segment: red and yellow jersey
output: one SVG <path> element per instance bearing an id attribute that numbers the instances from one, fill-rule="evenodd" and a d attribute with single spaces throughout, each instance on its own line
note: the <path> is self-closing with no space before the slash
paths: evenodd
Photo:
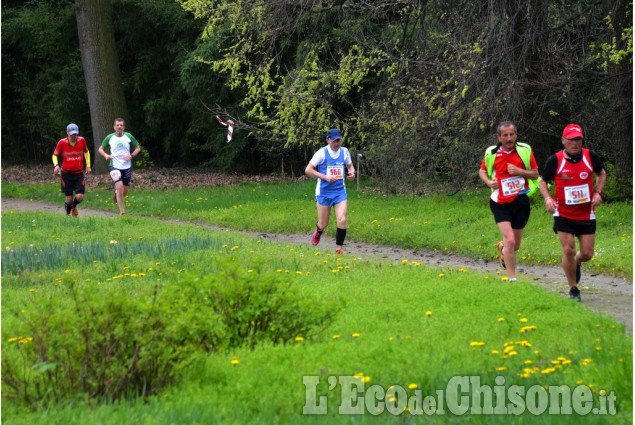
<path id="1" fill-rule="evenodd" d="M 498 188 L 493 191 L 491 195 L 492 200 L 500 204 L 512 203 L 519 194 L 525 194 L 529 192 L 529 184 L 527 179 L 521 176 L 513 176 L 508 172 L 507 165 L 512 164 L 522 169 L 526 169 L 524 163 L 516 149 L 506 153 L 502 148 L 498 148 L 493 166 L 493 176 L 498 180 Z M 534 156 L 531 152 L 530 163 L 530 169 L 539 169 Z M 482 159 L 481 170 L 487 171 L 485 158 Z"/>
<path id="2" fill-rule="evenodd" d="M 84 153 L 89 151 L 85 139 L 78 135 L 75 145 L 70 145 L 68 137 L 60 140 L 59 141 L 53 154 L 54 155 L 61 159 L 60 165 L 63 172 L 71 174 L 78 174 L 83 172 L 84 166 Z"/>

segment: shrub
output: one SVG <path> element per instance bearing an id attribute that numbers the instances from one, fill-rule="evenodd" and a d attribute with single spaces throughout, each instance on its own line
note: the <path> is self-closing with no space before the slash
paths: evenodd
<path id="1" fill-rule="evenodd" d="M 245 270 L 230 260 L 217 260 L 212 263 L 214 273 L 203 277 L 191 274 L 183 279 L 175 279 L 162 285 L 155 284 L 133 289 L 112 283 L 105 286 L 80 286 L 68 280 L 27 311 L 15 313 L 17 326 L 3 326 L 2 345 L 2 367 L 3 399 L 22 405 L 38 407 L 78 397 L 98 401 L 155 394 L 178 377 L 180 370 L 208 353 L 245 345 L 252 346 L 263 341 L 285 343 L 301 335 L 305 338 L 327 326 L 339 308 L 334 304 L 326 304 L 301 294 L 286 275 Z"/>
<path id="2" fill-rule="evenodd" d="M 166 346 L 165 319 L 157 307 L 157 292 L 142 291 L 128 292 L 115 285 L 95 290 L 71 286 L 66 294 L 56 293 L 39 306 L 24 313 L 20 317 L 22 326 L 15 334 L 28 335 L 26 343 L 15 342 L 14 347 L 3 345 L 12 339 L 3 334 L 2 380 L 4 385 L 4 397 L 32 406 L 44 405 L 81 394 L 88 399 L 117 398 L 127 395 L 151 394 L 171 380 L 176 362 L 180 360 L 178 348 Z M 63 304 L 64 295 L 70 296 L 72 302 Z"/>
<path id="3" fill-rule="evenodd" d="M 180 296 L 196 307 L 194 314 L 199 315 L 206 311 L 214 311 L 221 322 L 218 328 L 223 330 L 222 347 L 253 346 L 262 341 L 269 341 L 273 343 L 286 343 L 300 336 L 307 338 L 328 326 L 339 308 L 337 304 L 319 301 L 312 297 L 301 294 L 288 275 L 274 272 L 265 272 L 257 265 L 249 272 L 242 266 L 228 260 L 216 260 L 213 265 L 214 273 L 203 276 L 190 275 L 174 289 L 173 297 Z M 207 348 L 212 344 L 207 333 L 196 333 L 196 343 Z M 197 317 L 187 322 L 197 329 L 203 321 Z"/>

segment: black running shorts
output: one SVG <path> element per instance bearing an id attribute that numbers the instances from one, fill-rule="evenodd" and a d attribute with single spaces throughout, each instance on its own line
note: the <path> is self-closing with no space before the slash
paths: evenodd
<path id="1" fill-rule="evenodd" d="M 83 173 L 72 174 L 61 172 L 61 191 L 67 196 L 72 196 L 74 192 L 80 194 L 85 194 L 85 182 Z"/>
<path id="2" fill-rule="evenodd" d="M 511 222 L 512 229 L 524 229 L 530 217 L 530 202 L 528 196 L 524 195 L 519 195 L 510 203 L 504 204 L 500 204 L 490 199 L 490 207 L 494 216 L 496 223 L 505 222 Z"/>
<path id="3" fill-rule="evenodd" d="M 575 220 L 562 217 L 554 217 L 554 224 L 553 229 L 555 233 L 562 232 L 572 234 L 576 236 L 591 234 L 596 234 L 596 220 Z"/>

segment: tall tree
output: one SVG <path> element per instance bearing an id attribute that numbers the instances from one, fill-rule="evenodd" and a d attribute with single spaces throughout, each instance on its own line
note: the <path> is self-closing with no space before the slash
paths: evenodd
<path id="1" fill-rule="evenodd" d="M 76 0 L 76 16 L 81 56 L 85 79 L 93 133 L 95 153 L 95 164 L 93 169 L 97 173 L 105 173 L 107 169 L 107 164 L 96 152 L 104 137 L 111 132 L 114 118 L 119 117 L 127 119 L 128 113 L 122 84 L 113 28 L 111 5 L 110 0 Z"/>

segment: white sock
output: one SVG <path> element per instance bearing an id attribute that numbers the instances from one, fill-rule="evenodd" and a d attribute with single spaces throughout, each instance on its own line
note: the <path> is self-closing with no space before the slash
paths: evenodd
<path id="1" fill-rule="evenodd" d="M 512 278 L 508 279 L 509 282 L 516 281 L 517 281 L 517 278 Z"/>

